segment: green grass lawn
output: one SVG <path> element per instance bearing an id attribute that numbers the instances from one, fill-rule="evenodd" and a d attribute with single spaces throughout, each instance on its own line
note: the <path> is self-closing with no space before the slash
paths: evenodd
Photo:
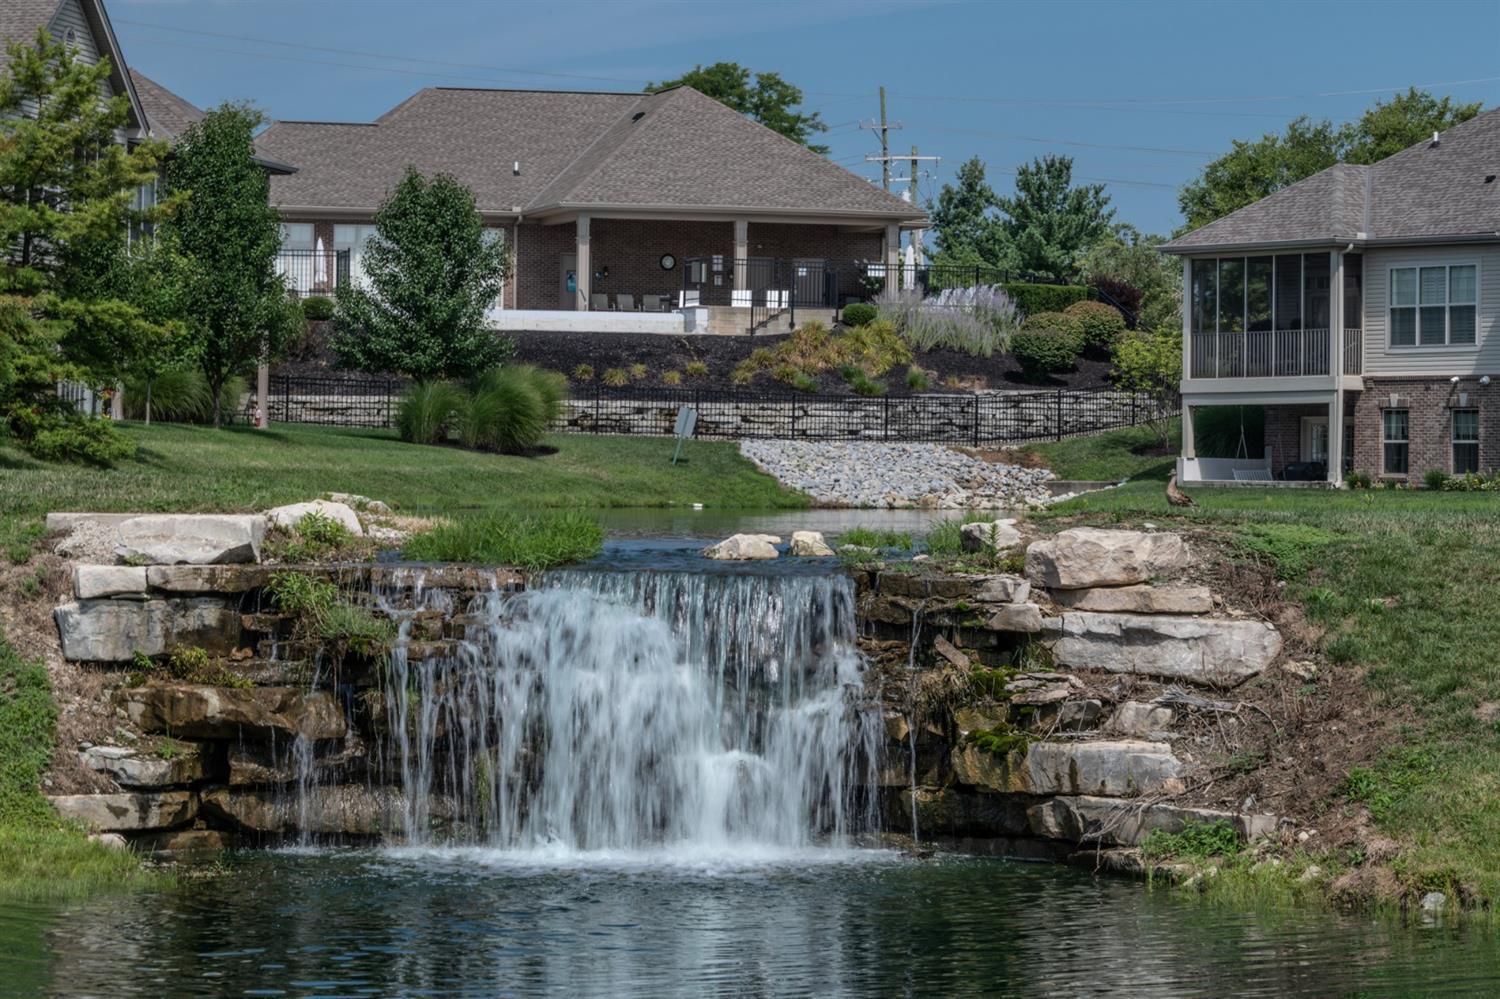
<path id="1" fill-rule="evenodd" d="M 1057 458 L 1054 468 L 1067 477 L 1109 478 L 1124 473 L 1134 477 L 1123 487 L 1080 497 L 1049 510 L 1043 517 L 1084 517 L 1091 523 L 1152 521 L 1164 527 L 1191 525 L 1219 529 L 1272 561 L 1311 621 L 1325 629 L 1322 649 L 1333 669 L 1362 669 L 1373 697 L 1396 717 L 1408 718 L 1390 749 L 1369 767 L 1357 768 L 1347 786 L 1353 799 L 1368 805 L 1378 826 L 1407 845 L 1396 868 L 1409 891 L 1466 889 L 1493 904 L 1500 901 L 1500 643 L 1496 640 L 1500 596 L 1500 493 L 1184 487 L 1198 504 L 1185 512 L 1167 505 L 1164 492 L 1173 459 L 1145 461 L 1129 451 L 1137 432 L 1122 431 L 1094 438 L 1039 446 L 1037 452 Z"/>
<path id="2" fill-rule="evenodd" d="M 219 430 L 192 426 L 123 424 L 126 433 L 140 445 L 136 457 L 108 470 L 38 462 L 15 450 L 0 447 L 0 547 L 23 557 L 40 534 L 42 515 L 51 510 L 250 511 L 312 498 L 328 490 L 364 494 L 414 513 L 486 512 L 535 509 L 705 505 L 712 509 L 763 509 L 807 506 L 807 499 L 755 470 L 732 443 L 693 441 L 684 446 L 684 461 L 669 464 L 675 441 L 663 438 L 554 435 L 546 441 L 557 453 L 525 458 L 402 443 L 388 432 L 279 425 L 268 432 L 242 428 Z"/>

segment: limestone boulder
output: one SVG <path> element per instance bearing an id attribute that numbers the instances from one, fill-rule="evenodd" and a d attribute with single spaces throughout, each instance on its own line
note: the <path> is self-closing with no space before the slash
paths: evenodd
<path id="1" fill-rule="evenodd" d="M 116 555 L 124 561 L 149 564 L 217 564 L 257 562 L 267 526 L 266 518 L 259 515 L 165 514 L 137 516 L 118 524 Z"/>
<path id="2" fill-rule="evenodd" d="M 722 560 L 750 560 L 773 559 L 778 557 L 778 552 L 774 546 L 780 543 L 780 538 L 772 535 L 742 533 L 733 535 L 703 550 L 703 554 L 708 558 Z"/>
<path id="3" fill-rule="evenodd" d="M 1075 589 L 1128 585 L 1146 582 L 1157 576 L 1179 570 L 1191 564 L 1191 557 L 1185 542 L 1176 534 L 1085 528 L 1067 529 L 1050 538 L 1034 542 L 1026 551 L 1027 578 L 1034 584 L 1052 589 Z"/>
<path id="4" fill-rule="evenodd" d="M 195 739 L 289 740 L 301 734 L 311 740 L 343 738 L 347 730 L 346 718 L 337 699 L 329 691 L 309 691 L 290 687 L 227 688 L 185 683 L 151 683 L 140 687 L 124 688 L 115 697 L 131 722 L 144 731 Z"/>
<path id="5" fill-rule="evenodd" d="M 1021 536 L 1016 527 L 1017 521 L 1014 517 L 987 522 L 964 523 L 960 529 L 960 540 L 963 550 L 973 552 L 1003 552 L 1013 547 L 1021 541 Z"/>
<path id="6" fill-rule="evenodd" d="M 343 782 L 358 776 L 368 759 L 367 747 L 355 736 L 341 741 L 315 743 L 309 758 L 299 761 L 289 746 L 271 743 L 237 742 L 228 748 L 228 784 L 233 787 L 263 784 L 289 784 L 306 776 L 321 785 Z"/>
<path id="7" fill-rule="evenodd" d="M 166 791 L 155 793 L 87 794 L 50 796 L 48 800 L 62 818 L 76 822 L 91 830 L 105 832 L 126 832 L 168 828 L 187 823 L 193 819 L 197 810 L 197 797 L 192 791 Z"/>
<path id="8" fill-rule="evenodd" d="M 197 646 L 213 653 L 228 653 L 236 647 L 241 633 L 241 616 L 222 601 L 209 598 L 188 598 L 153 600 L 126 600 L 120 599 L 80 600 L 59 606 L 54 611 L 64 657 L 70 661 L 129 662 L 136 652 L 155 657 L 179 646 Z"/>
<path id="9" fill-rule="evenodd" d="M 1052 644 L 1053 660 L 1061 666 L 1184 680 L 1204 685 L 1234 685 L 1260 673 L 1274 661 L 1283 647 L 1282 637 L 1270 623 L 1244 619 L 1226 619 L 1165 615 L 1143 615 L 1072 612 L 1063 615 L 1061 634 Z"/>
<path id="10" fill-rule="evenodd" d="M 1213 610 L 1213 599 L 1209 587 L 1136 584 L 1116 587 L 1100 587 L 1070 590 L 1060 589 L 1053 593 L 1053 600 L 1062 607 L 1075 610 L 1112 613 L 1156 614 L 1206 614 Z"/>
<path id="11" fill-rule="evenodd" d="M 1126 701 L 1116 708 L 1107 725 L 1109 730 L 1123 736 L 1142 738 L 1154 738 L 1155 734 L 1167 732 L 1176 719 L 1176 711 L 1171 707 L 1148 702 Z"/>
<path id="12" fill-rule="evenodd" d="M 187 828 L 150 832 L 132 837 L 131 843 L 137 850 L 160 857 L 173 859 L 206 858 L 236 846 L 235 833 L 216 829 Z"/>
<path id="13" fill-rule="evenodd" d="M 1034 634 L 1043 630 L 1043 618 L 1039 606 L 1030 602 L 1001 605 L 985 622 L 985 629 L 993 631 Z"/>
<path id="14" fill-rule="evenodd" d="M 979 577 L 973 580 L 972 599 L 981 602 L 1012 603 L 1024 603 L 1030 598 L 1031 584 L 1021 576 L 1006 574 L 998 574 Z"/>
<path id="15" fill-rule="evenodd" d="M 357 514 L 353 508 L 345 503 L 331 500 L 319 499 L 276 507 L 266 511 L 265 516 L 271 525 L 287 531 L 295 531 L 303 518 L 310 514 L 317 514 L 336 522 L 353 536 L 363 536 L 364 532 Z"/>
<path id="16" fill-rule="evenodd" d="M 347 505 L 359 512 L 364 512 L 377 515 L 387 515 L 393 512 L 392 508 L 382 501 L 359 494 L 354 494 L 339 492 L 326 493 L 324 498 L 331 501 Z"/>
<path id="17" fill-rule="evenodd" d="M 272 573 L 270 566 L 242 565 L 166 565 L 145 567 L 146 583 L 151 590 L 175 594 L 240 593 L 264 586 Z"/>
<path id="18" fill-rule="evenodd" d="M 1152 832 L 1178 833 L 1189 824 L 1229 823 L 1248 842 L 1271 835 L 1277 827 L 1277 816 L 1260 813 L 1238 813 L 1212 809 L 1181 807 L 1165 804 L 1141 805 L 1098 796 L 1061 796 L 1028 807 L 1028 824 L 1033 835 L 1091 845 L 1132 847 L 1138 845 Z"/>
<path id="19" fill-rule="evenodd" d="M 964 745 L 953 755 L 953 768 L 959 782 L 997 792 L 1045 795 L 1091 795 L 1105 797 L 1135 797 L 1153 792 L 1180 793 L 1184 768 L 1166 743 L 1121 740 L 1082 742 L 1038 742 L 1027 745 L 1025 750 L 1002 754 L 991 753 L 973 744 Z"/>
<path id="20" fill-rule="evenodd" d="M 836 554 L 826 542 L 821 532 L 811 531 L 793 531 L 791 538 L 789 552 L 791 556 L 808 557 L 829 557 Z"/>
<path id="21" fill-rule="evenodd" d="M 122 786 L 136 788 L 154 788 L 189 783 L 203 779 L 209 774 L 209 760 L 202 746 L 197 743 L 173 740 L 167 753 L 143 753 L 129 747 L 93 746 L 79 753 L 80 760 L 88 769 L 107 774 Z"/>
<path id="22" fill-rule="evenodd" d="M 74 595 L 80 600 L 106 598 L 111 596 L 144 594 L 147 588 L 147 573 L 144 567 L 109 565 L 79 565 L 74 567 L 73 580 Z"/>
<path id="23" fill-rule="evenodd" d="M 368 837 L 400 834 L 405 830 L 406 800 L 401 790 L 386 786 L 350 785 L 311 787 L 303 799 L 273 791 L 222 787 L 206 792 L 203 797 L 203 811 L 208 815 L 230 822 L 244 830 L 265 834 L 300 832 L 316 835 Z M 441 796 L 431 796 L 428 805 L 428 816 L 436 825 L 450 821 L 455 814 L 452 802 Z"/>

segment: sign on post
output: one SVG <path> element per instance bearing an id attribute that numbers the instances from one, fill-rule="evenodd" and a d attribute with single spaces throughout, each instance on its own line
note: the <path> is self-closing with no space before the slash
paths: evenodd
<path id="1" fill-rule="evenodd" d="M 697 413 L 695 407 L 684 405 L 678 409 L 674 431 L 677 441 L 671 464 L 675 465 L 678 461 L 684 440 L 693 436 L 696 427 Z"/>

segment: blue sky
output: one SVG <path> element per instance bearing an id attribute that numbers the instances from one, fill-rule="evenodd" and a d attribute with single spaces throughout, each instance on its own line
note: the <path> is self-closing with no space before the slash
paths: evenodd
<path id="1" fill-rule="evenodd" d="M 971 154 L 986 160 L 996 189 L 1008 190 L 1015 165 L 1047 152 L 1071 154 L 1079 178 L 1107 181 L 1120 220 L 1163 233 L 1180 223 L 1174 192 L 1231 141 L 1277 130 L 1298 113 L 1346 121 L 1383 95 L 1413 84 L 1493 107 L 1500 99 L 1500 0 L 1318 3 L 1065 3 L 713 0 L 598 0 L 488 3 L 469 0 L 246 0 L 107 0 L 127 57 L 138 69 L 201 106 L 246 97 L 279 119 L 369 120 L 425 85 L 634 90 L 702 63 L 726 60 L 780 73 L 807 93 L 806 103 L 835 128 L 824 139 L 834 159 L 865 176 L 878 177 L 878 166 L 861 161 L 878 146 L 857 123 L 877 116 L 877 87 L 887 86 L 894 149 L 943 156 L 918 189 L 924 201 Z"/>

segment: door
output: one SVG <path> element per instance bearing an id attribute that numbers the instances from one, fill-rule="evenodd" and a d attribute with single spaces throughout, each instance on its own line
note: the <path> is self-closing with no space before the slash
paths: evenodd
<path id="1" fill-rule="evenodd" d="M 1326 464 L 1328 456 L 1328 417 L 1303 417 L 1301 423 L 1301 460 L 1305 462 L 1320 462 Z"/>
<path id="2" fill-rule="evenodd" d="M 818 307 L 827 306 L 825 281 L 826 265 L 823 259 L 800 258 L 793 261 L 793 284 L 794 302 L 796 306 Z"/>
<path id="3" fill-rule="evenodd" d="M 576 253 L 563 253 L 560 259 L 559 308 L 565 310 L 574 310 L 577 306 L 576 296 L 577 288 L 577 260 Z"/>

